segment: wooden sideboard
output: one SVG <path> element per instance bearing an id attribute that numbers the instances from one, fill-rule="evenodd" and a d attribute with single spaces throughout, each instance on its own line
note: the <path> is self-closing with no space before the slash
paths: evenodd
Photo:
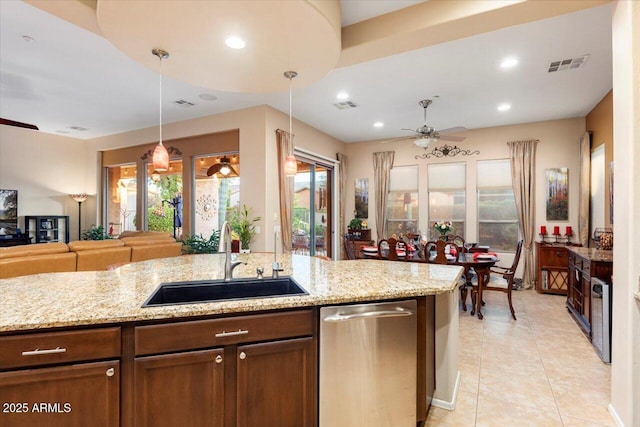
<path id="1" fill-rule="evenodd" d="M 591 321 L 592 317 L 591 308 L 591 278 L 598 278 L 610 282 L 613 269 L 613 255 L 611 250 L 598 250 L 594 248 L 568 247 L 569 284 L 567 302 L 567 307 L 569 311 L 575 318 L 580 326 L 587 336 L 591 337 Z"/>
<path id="2" fill-rule="evenodd" d="M 567 295 L 569 283 L 568 276 L 568 246 L 564 244 L 557 244 L 536 242 L 536 289 L 538 293 L 546 293 L 563 295 Z"/>
<path id="3" fill-rule="evenodd" d="M 0 247 L 6 247 L 13 246 L 31 244 L 31 238 L 25 235 L 5 235 L 0 237 Z"/>

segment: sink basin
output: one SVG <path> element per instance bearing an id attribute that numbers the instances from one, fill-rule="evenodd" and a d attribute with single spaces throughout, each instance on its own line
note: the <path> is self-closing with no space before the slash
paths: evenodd
<path id="1" fill-rule="evenodd" d="M 288 276 L 282 276 L 276 279 L 270 278 L 261 279 L 251 278 L 234 279 L 228 283 L 222 280 L 211 280 L 162 283 L 145 302 L 142 307 L 147 307 L 167 305 L 200 303 L 231 300 L 302 295 L 308 294 L 294 279 Z"/>

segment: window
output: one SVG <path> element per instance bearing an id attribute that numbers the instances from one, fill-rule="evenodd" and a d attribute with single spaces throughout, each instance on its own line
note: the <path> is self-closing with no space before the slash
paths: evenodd
<path id="1" fill-rule="evenodd" d="M 408 233 L 418 233 L 418 166 L 393 167 L 390 174 L 390 181 L 386 207 L 387 221 L 387 237 L 395 236 L 400 237 Z"/>
<path id="2" fill-rule="evenodd" d="M 112 236 L 116 236 L 127 230 L 135 230 L 136 205 L 137 191 L 136 164 L 126 164 L 128 165 L 112 166 L 105 168 L 106 178 L 106 191 L 105 204 L 106 202 L 107 233 Z"/>
<path id="3" fill-rule="evenodd" d="M 233 217 L 227 218 L 227 214 L 240 207 L 240 160 L 238 154 L 214 155 L 199 156 L 194 159 L 193 169 L 195 177 L 194 191 L 194 222 L 192 226 L 194 234 L 209 238 L 215 230 L 219 230 L 225 220 L 233 221 Z M 206 172 L 214 165 L 224 164 L 228 159 L 230 168 L 228 174 L 222 167 L 213 169 L 212 171 L 220 170 L 209 177 Z"/>
<path id="4" fill-rule="evenodd" d="M 514 253 L 518 239 L 518 222 L 511 178 L 510 163 L 508 159 L 498 160 L 478 161 L 477 165 L 478 181 L 478 230 L 479 242 L 483 245 L 488 245 L 494 250 Z"/>
<path id="5" fill-rule="evenodd" d="M 464 237 L 465 233 L 466 203 L 466 165 L 463 163 L 451 163 L 447 164 L 434 164 L 428 165 L 428 176 L 429 214 L 428 218 L 429 232 L 430 239 L 434 240 L 439 237 L 439 233 L 433 229 L 433 223 L 440 220 L 449 221 L 453 223 L 452 234 Z"/>
<path id="6" fill-rule="evenodd" d="M 156 231 L 169 232 L 176 238 L 181 238 L 182 234 L 182 160 L 171 160 L 169 164 L 169 169 L 165 172 L 160 173 L 154 170 L 151 163 L 146 163 L 147 171 L 146 179 L 147 187 L 147 202 L 146 206 L 147 210 L 147 229 L 150 231 Z"/>

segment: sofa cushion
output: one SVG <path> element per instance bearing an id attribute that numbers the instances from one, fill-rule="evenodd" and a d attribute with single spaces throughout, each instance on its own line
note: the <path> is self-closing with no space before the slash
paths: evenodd
<path id="1" fill-rule="evenodd" d="M 71 251 L 80 251 L 101 249 L 117 247 L 123 247 L 125 242 L 115 239 L 108 239 L 106 240 L 86 240 L 76 241 L 70 242 L 68 246 Z"/>
<path id="2" fill-rule="evenodd" d="M 137 246 L 154 245 L 172 243 L 176 243 L 176 240 L 172 237 L 127 237 L 120 240 L 127 246 Z"/>
<path id="3" fill-rule="evenodd" d="M 82 250 L 75 252 L 77 255 L 76 271 L 90 271 L 107 270 L 109 266 L 116 264 L 127 263 L 131 260 L 131 248 L 123 245 L 119 247 L 108 247 L 99 249 L 87 250 Z"/>
<path id="4" fill-rule="evenodd" d="M 55 242 L 51 243 L 43 243 L 5 247 L 0 247 L 0 259 L 31 257 L 48 254 L 64 253 L 68 253 L 69 251 L 67 244 L 60 242 Z"/>
<path id="5" fill-rule="evenodd" d="M 150 245 L 136 245 L 128 246 L 132 249 L 131 256 L 131 261 L 134 262 L 152 259 L 180 256 L 182 252 L 182 243 L 173 241 L 172 243 L 161 243 Z"/>
<path id="6" fill-rule="evenodd" d="M 76 271 L 76 253 L 67 251 L 66 253 L 47 253 L 37 256 L 29 256 L 10 258 L 0 260 L 0 279 L 41 273 L 62 272 L 69 272 Z M 54 245 L 52 243 L 44 245 Z"/>
<path id="7" fill-rule="evenodd" d="M 168 232 L 150 231 L 144 231 L 137 230 L 133 231 L 124 231 L 119 235 L 119 239 L 131 237 L 172 237 L 172 234 Z"/>

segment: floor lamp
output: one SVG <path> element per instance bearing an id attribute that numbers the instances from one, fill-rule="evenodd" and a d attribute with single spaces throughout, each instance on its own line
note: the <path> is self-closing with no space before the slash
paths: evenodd
<path id="1" fill-rule="evenodd" d="M 88 195 L 86 193 L 83 193 L 79 194 L 71 194 L 70 197 L 78 203 L 78 240 L 81 240 L 81 204 L 88 199 Z"/>

